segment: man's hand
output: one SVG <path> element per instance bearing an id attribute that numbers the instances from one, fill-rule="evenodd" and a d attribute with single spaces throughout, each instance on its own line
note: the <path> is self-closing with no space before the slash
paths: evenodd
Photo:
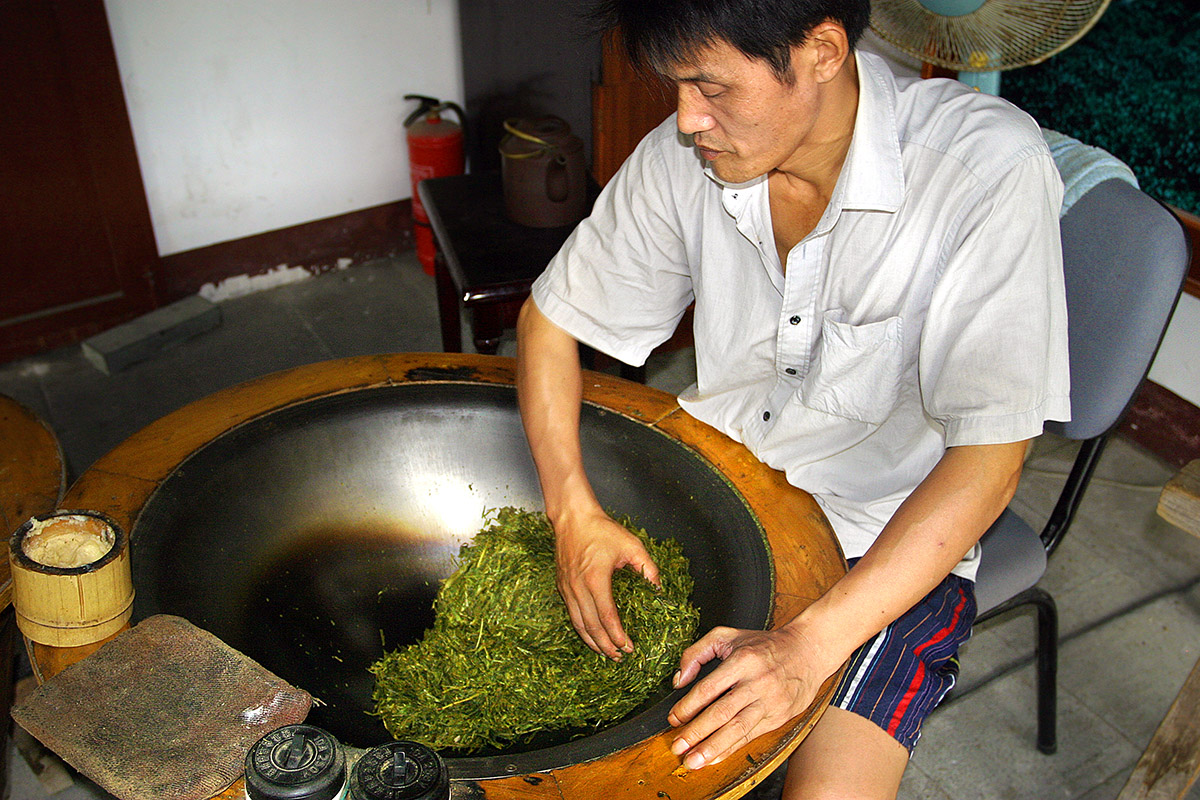
<path id="1" fill-rule="evenodd" d="M 811 703 L 824 680 L 837 669 L 840 661 L 829 667 L 801 632 L 787 626 L 771 631 L 740 630 L 724 627 L 715 628 L 686 650 L 681 657 L 681 667 L 675 678 L 675 686 L 682 686 L 694 680 L 703 664 L 716 658 L 724 662 L 696 684 L 669 712 L 668 722 L 679 729 L 672 745 L 672 752 L 684 756 L 684 766 L 692 770 L 718 762 L 734 750 L 760 735 L 778 728 L 803 711 Z"/>
<path id="2" fill-rule="evenodd" d="M 522 419 L 543 491 L 547 512 L 556 533 L 557 586 L 567 605 L 571 621 L 584 642 L 594 650 L 616 660 L 633 646 L 624 631 L 612 598 L 612 572 L 628 566 L 658 586 L 658 570 L 638 538 L 606 515 L 595 497 L 584 468 L 579 434 L 582 381 L 577 342 L 543 315 L 531 299 L 522 308 L 518 322 L 518 393 Z"/>
<path id="3" fill-rule="evenodd" d="M 622 652 L 632 652 L 634 646 L 622 627 L 612 594 L 612 575 L 615 570 L 626 567 L 632 568 L 657 586 L 659 582 L 658 569 L 637 537 L 606 515 L 596 512 L 573 524 L 559 523 L 556 527 L 557 586 L 566 604 L 573 625 L 585 643 L 592 649 L 614 659 L 619 659 Z"/>
<path id="4" fill-rule="evenodd" d="M 716 658 L 724 662 L 698 683 L 672 709 L 667 720 L 679 729 L 672 748 L 691 770 L 720 760 L 734 749 L 790 720 L 810 704 L 822 683 L 863 643 L 888 625 L 938 585 L 1004 509 L 1014 493 L 1028 442 L 955 447 L 948 449 L 936 466 L 899 508 L 869 550 L 847 574 L 802 613 L 781 628 L 768 632 L 716 628 L 684 652 L 675 685 L 682 686 L 695 679 L 701 665 Z"/>

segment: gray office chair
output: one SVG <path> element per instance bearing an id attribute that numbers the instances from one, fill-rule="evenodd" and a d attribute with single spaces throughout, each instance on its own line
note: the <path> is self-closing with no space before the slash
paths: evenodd
<path id="1" fill-rule="evenodd" d="M 1179 222 L 1169 210 L 1128 183 L 1116 179 L 1102 182 L 1084 194 L 1061 220 L 1069 325 L 1072 421 L 1046 423 L 1046 430 L 1082 444 L 1053 512 L 1040 534 L 1008 508 L 982 538 L 982 556 L 976 583 L 978 623 L 1030 604 L 1037 610 L 1037 748 L 1047 755 L 1056 751 L 1057 610 L 1053 598 L 1036 584 L 1046 570 L 1047 560 L 1065 535 L 1107 441 L 1145 377 L 1171 316 L 1189 266 L 1189 242 Z"/>

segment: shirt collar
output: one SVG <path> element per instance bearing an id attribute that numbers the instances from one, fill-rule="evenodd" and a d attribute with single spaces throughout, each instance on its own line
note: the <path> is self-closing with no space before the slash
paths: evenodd
<path id="1" fill-rule="evenodd" d="M 767 180 L 767 175 L 759 176 L 743 183 L 731 183 L 723 180 L 717 176 L 710 165 L 704 165 L 705 175 L 722 189 L 722 203 L 727 212 L 736 219 L 740 219 L 752 197 L 757 197 L 759 192 L 766 192 Z"/>
<path id="2" fill-rule="evenodd" d="M 894 77 L 884 61 L 875 54 L 856 52 L 860 88 L 855 129 L 839 183 L 841 208 L 895 212 L 901 205 L 905 186 L 896 113 L 896 89 Z"/>
<path id="3" fill-rule="evenodd" d="M 845 163 L 830 205 L 840 209 L 875 210 L 893 212 L 899 209 L 905 191 L 896 114 L 894 78 L 883 60 L 871 53 L 856 52 L 860 90 L 854 132 Z M 753 188 L 765 185 L 766 176 L 760 176 L 742 184 L 727 183 L 716 176 L 710 165 L 704 165 L 705 174 L 722 188 L 726 207 L 736 218 L 745 207 Z"/>

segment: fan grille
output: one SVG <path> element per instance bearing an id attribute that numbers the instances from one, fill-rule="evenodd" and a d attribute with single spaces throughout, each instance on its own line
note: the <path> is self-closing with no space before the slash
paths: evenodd
<path id="1" fill-rule="evenodd" d="M 871 26 L 879 35 L 897 47 L 927 63 L 955 70 L 978 72 L 1004 70 L 1038 63 L 1068 47 L 1084 35 L 1101 16 L 1111 0 L 986 0 L 978 10 L 961 16 L 945 16 L 928 11 L 918 0 L 872 0 Z"/>

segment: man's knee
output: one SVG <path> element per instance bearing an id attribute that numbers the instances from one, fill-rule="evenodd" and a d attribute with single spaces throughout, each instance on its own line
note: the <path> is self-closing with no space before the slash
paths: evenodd
<path id="1" fill-rule="evenodd" d="M 908 760 L 908 752 L 901 744 L 872 722 L 854 713 L 837 708 L 829 708 L 789 760 L 783 795 L 784 800 L 891 800 L 895 798 Z"/>

